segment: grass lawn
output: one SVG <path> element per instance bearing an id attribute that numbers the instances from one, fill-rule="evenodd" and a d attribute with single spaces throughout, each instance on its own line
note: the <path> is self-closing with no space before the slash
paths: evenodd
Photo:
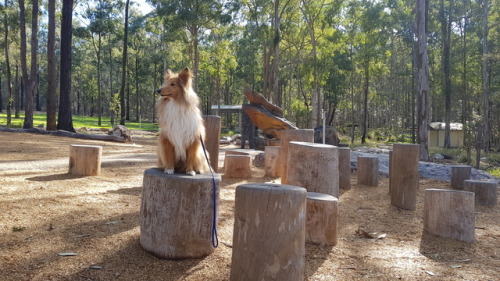
<path id="1" fill-rule="evenodd" d="M 101 122 L 101 126 L 98 125 L 98 119 L 96 116 L 92 117 L 86 116 L 72 115 L 73 127 L 76 129 L 83 127 L 92 128 L 105 128 L 110 129 L 113 127 L 111 123 L 109 117 L 102 117 Z M 157 123 L 148 123 L 126 122 L 125 126 L 130 129 L 137 130 L 158 131 Z M 46 124 L 46 112 L 36 112 L 33 116 L 33 122 L 34 128 L 42 124 L 45 126 Z M 14 115 L 12 115 L 11 128 L 20 128 L 23 126 L 24 118 L 24 112 L 21 112 L 20 118 L 14 118 Z M 6 126 L 7 122 L 7 115 L 4 111 L 0 115 L 0 126 Z"/>

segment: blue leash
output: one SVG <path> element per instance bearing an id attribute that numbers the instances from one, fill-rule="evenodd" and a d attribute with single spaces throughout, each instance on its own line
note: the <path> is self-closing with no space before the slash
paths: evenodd
<path id="1" fill-rule="evenodd" d="M 214 248 L 217 248 L 219 243 L 218 241 L 217 228 L 217 185 L 213 171 L 209 161 L 207 153 L 204 142 L 202 136 L 200 136 L 200 139 L 205 157 L 211 173 L 214 190 L 213 195 L 213 211 L 212 232 L 212 244 Z"/>

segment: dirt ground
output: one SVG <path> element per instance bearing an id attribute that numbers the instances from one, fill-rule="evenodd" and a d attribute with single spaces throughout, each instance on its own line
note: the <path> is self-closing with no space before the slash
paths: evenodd
<path id="1" fill-rule="evenodd" d="M 135 139 L 133 144 L 125 144 L 20 133 L 0 132 L 0 280 L 229 280 L 230 269 L 235 186 L 248 182 L 280 182 L 278 178 L 265 177 L 264 169 L 253 167 L 254 177 L 247 181 L 223 179 L 220 186 L 219 225 L 219 248 L 206 258 L 176 261 L 159 259 L 145 252 L 139 244 L 139 217 L 141 189 L 144 170 L 153 167 L 156 161 L 156 145 L 154 139 Z M 382 178 L 378 187 L 359 186 L 354 173 L 351 177 L 352 189 L 341 192 L 339 207 L 339 243 L 332 248 L 306 244 L 305 280 L 500 280 L 500 205 L 493 207 L 476 207 L 476 242 L 471 244 L 442 238 L 423 233 L 423 191 L 427 188 L 448 188 L 449 182 L 421 179 L 415 211 L 404 211 L 392 206 L 388 194 L 388 178 Z M 69 144 L 103 145 L 102 175 L 92 177 L 77 177 L 68 175 Z M 386 234 L 384 239 L 369 239 L 358 233 Z M 59 255 L 73 252 L 75 256 Z M 221 146 L 221 154 L 227 148 Z"/>

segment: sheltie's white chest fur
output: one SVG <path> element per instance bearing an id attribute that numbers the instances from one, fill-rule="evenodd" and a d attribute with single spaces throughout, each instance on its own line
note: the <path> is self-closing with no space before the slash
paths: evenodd
<path id="1" fill-rule="evenodd" d="M 175 157 L 176 161 L 186 161 L 186 151 L 189 146 L 202 136 L 205 136 L 205 129 L 202 122 L 201 112 L 197 106 L 191 106 L 178 103 L 174 100 L 168 101 L 164 100 L 160 102 L 166 103 L 165 105 L 160 107 L 159 117 L 160 133 L 170 141 L 174 147 Z"/>

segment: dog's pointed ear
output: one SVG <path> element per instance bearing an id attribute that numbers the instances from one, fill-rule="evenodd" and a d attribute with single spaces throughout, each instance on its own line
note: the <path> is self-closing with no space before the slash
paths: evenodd
<path id="1" fill-rule="evenodd" d="M 173 73 L 169 68 L 166 72 L 164 77 L 166 81 L 167 80 L 171 78 L 170 77 L 174 74 Z"/>
<path id="2" fill-rule="evenodd" d="M 188 68 L 184 68 L 179 74 L 178 77 L 180 78 L 184 85 L 188 85 L 190 81 L 191 78 L 192 80 L 193 75 L 192 71 Z"/>

